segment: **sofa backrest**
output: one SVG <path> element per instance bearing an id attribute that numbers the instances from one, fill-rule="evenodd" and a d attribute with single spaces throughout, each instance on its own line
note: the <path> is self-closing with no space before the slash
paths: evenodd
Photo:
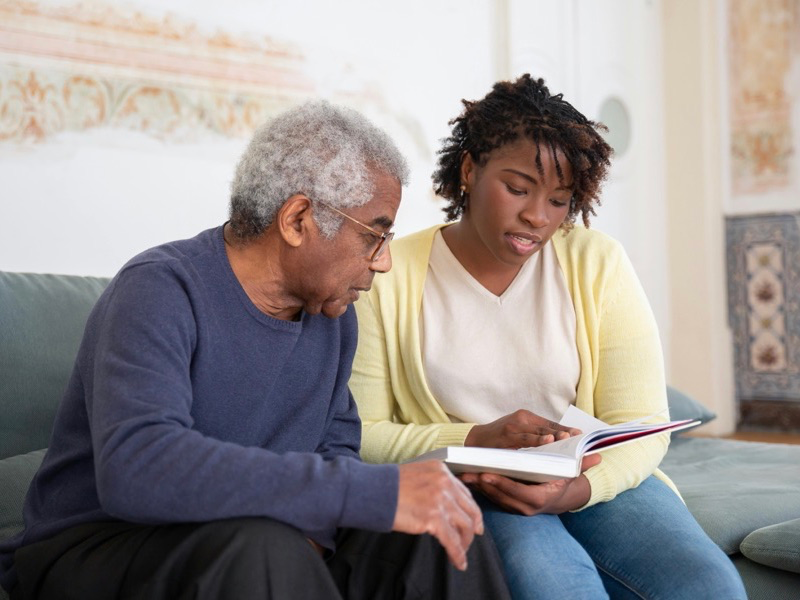
<path id="1" fill-rule="evenodd" d="M 104 278 L 40 274 L 0 272 L 0 459 L 43 448 L 48 445 L 56 409 L 65 390 L 89 313 L 110 280 Z"/>

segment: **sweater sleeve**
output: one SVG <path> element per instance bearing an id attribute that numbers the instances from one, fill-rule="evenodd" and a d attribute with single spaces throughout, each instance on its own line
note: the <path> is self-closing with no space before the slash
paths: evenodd
<path id="1" fill-rule="evenodd" d="M 326 460 L 316 453 L 291 452 L 278 454 L 259 447 L 247 447 L 203 435 L 192 427 L 190 366 L 197 339 L 191 303 L 178 278 L 165 265 L 139 265 L 119 274 L 101 322 L 94 364 L 92 400 L 86 404 L 91 427 L 97 489 L 102 509 L 115 518 L 144 523 L 198 522 L 245 516 L 266 516 L 319 535 L 314 539 L 330 545 L 334 528 L 341 526 L 386 531 L 391 528 L 397 501 L 398 476 L 395 467 L 367 465 L 345 455 Z"/>
<path id="2" fill-rule="evenodd" d="M 401 462 L 433 449 L 454 445 L 462 445 L 473 423 L 451 423 L 435 401 L 429 397 L 426 410 L 424 393 L 414 391 L 414 375 L 423 376 L 421 370 L 404 364 L 399 341 L 400 318 L 399 313 L 400 298 L 394 298 L 392 307 L 382 314 L 377 286 L 356 303 L 359 327 L 359 341 L 354 362 L 350 386 L 358 406 L 362 422 L 362 458 L 370 463 Z M 415 383 L 418 388 L 422 385 L 421 379 Z"/>
<path id="3" fill-rule="evenodd" d="M 615 243 L 617 252 L 611 255 L 604 286 L 597 299 L 597 373 L 593 395 L 595 416 L 610 424 L 618 424 L 664 411 L 651 422 L 663 422 L 668 420 L 665 381 L 660 341 L 656 323 L 643 289 L 627 256 L 619 245 Z M 618 494 L 638 485 L 655 471 L 667 450 L 670 434 L 663 434 L 603 452 L 601 464 L 586 473 L 592 488 L 591 498 L 587 506 L 612 499 Z"/>
<path id="4" fill-rule="evenodd" d="M 348 387 L 351 371 L 351 367 L 357 341 L 357 327 L 354 307 L 350 306 L 340 320 L 342 325 L 340 370 L 337 375 L 324 439 L 316 450 L 323 458 L 330 459 L 339 456 L 346 456 L 358 459 L 361 435 L 361 422 L 359 418 L 357 407 Z"/>

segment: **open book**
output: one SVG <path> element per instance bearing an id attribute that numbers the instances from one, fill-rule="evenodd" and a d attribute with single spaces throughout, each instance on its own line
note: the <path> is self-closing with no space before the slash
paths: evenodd
<path id="1" fill-rule="evenodd" d="M 506 449 L 475 447 L 444 447 L 421 455 L 413 461 L 435 459 L 444 461 L 454 473 L 493 473 L 529 482 L 544 482 L 557 479 L 577 477 L 580 473 L 582 457 L 653 435 L 680 430 L 698 425 L 699 421 L 685 420 L 648 424 L 642 422 L 652 419 L 655 415 L 618 425 L 608 425 L 571 405 L 559 423 L 564 426 L 581 429 L 583 434 L 534 448 Z"/>

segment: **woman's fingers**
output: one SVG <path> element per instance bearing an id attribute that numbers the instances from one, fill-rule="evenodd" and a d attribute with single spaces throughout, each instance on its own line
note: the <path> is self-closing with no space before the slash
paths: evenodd
<path id="1" fill-rule="evenodd" d="M 506 448 L 534 447 L 573 436 L 581 432 L 577 429 L 565 427 L 555 422 L 540 416 L 528 410 L 521 409 L 485 425 L 477 425 L 472 428 L 465 439 L 465 446 L 476 446 Z"/>
<path id="2" fill-rule="evenodd" d="M 558 501 L 565 492 L 570 481 L 565 479 L 539 484 L 528 484 L 517 482 L 508 478 L 491 474 L 481 474 L 473 486 L 491 500 L 507 510 L 526 515 L 532 515 L 544 512 Z"/>

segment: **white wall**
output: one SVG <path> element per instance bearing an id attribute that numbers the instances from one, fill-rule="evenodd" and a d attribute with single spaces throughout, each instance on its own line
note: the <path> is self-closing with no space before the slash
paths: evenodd
<path id="1" fill-rule="evenodd" d="M 607 98 L 618 98 L 628 110 L 630 135 L 627 150 L 613 158 L 610 178 L 603 190 L 602 201 L 591 226 L 617 238 L 626 249 L 646 291 L 658 323 L 669 368 L 670 328 L 667 262 L 662 70 L 655 67 L 662 62 L 660 3 L 641 0 L 600 0 L 584 1 L 512 0 L 510 6 L 510 65 L 514 76 L 527 71 L 545 77 L 552 92 L 563 92 L 567 100 L 593 120 L 601 120 L 601 107 Z"/>
<path id="2" fill-rule="evenodd" d="M 652 304 L 667 349 L 670 341 L 667 283 L 660 51 L 660 2 L 647 0 L 415 0 L 397 3 L 350 0 L 326 1 L 240 0 L 224 3 L 208 0 L 172 0 L 167 23 L 193 24 L 200 32 L 269 37 L 304 54 L 305 76 L 313 83 L 313 95 L 351 102 L 392 134 L 412 162 L 412 179 L 398 217 L 397 231 L 401 235 L 442 220 L 441 203 L 435 202 L 429 182 L 440 138 L 448 135 L 447 121 L 461 111 L 460 99 L 480 99 L 497 79 L 527 72 L 540 76 L 590 118 L 598 120 L 601 103 L 611 95 L 622 100 L 630 113 L 631 135 L 628 151 L 616 159 L 594 226 L 617 237 L 627 249 Z M 40 143 L 0 143 L 0 222 L 5 226 L 0 241 L 0 269 L 111 275 L 132 255 L 154 244 L 190 235 L 225 220 L 228 188 L 235 163 L 247 140 L 217 136 L 185 141 L 162 141 L 129 130 L 93 129 L 58 135 Z M 157 0 L 94 1 L 82 3 L 83 10 L 139 11 L 157 20 L 165 19 L 164 3 Z M 382 106 L 355 97 L 364 90 L 375 90 Z M 49 0 L 44 4 L 57 7 L 71 4 L 62 0 Z M 0 65 L 6 60 L 0 43 Z"/>
<path id="3" fill-rule="evenodd" d="M 727 434 L 736 428 L 736 411 L 733 378 L 732 342 L 727 320 L 724 225 L 723 209 L 724 195 L 723 165 L 728 147 L 725 143 L 723 105 L 725 94 L 722 84 L 724 23 L 720 17 L 718 1 L 670 0 L 663 3 L 665 42 L 666 135 L 669 266 L 671 320 L 671 382 L 718 414 L 718 418 L 705 427 L 706 433 Z"/>
<path id="4" fill-rule="evenodd" d="M 348 102 L 348 93 L 377 90 L 383 104 L 380 111 L 368 103 L 366 113 L 395 137 L 412 165 L 412 182 L 406 191 L 396 226 L 400 235 L 442 220 L 439 204 L 435 202 L 429 183 L 439 139 L 447 134 L 447 121 L 461 111 L 460 99 L 481 97 L 495 80 L 495 7 L 490 0 L 384 3 L 355 0 L 300 2 L 237 0 L 229 3 L 188 1 L 169 3 L 170 19 L 178 23 L 193 22 L 200 31 L 267 37 L 292 46 L 305 55 L 305 75 L 314 83 L 313 95 Z M 0 222 L 5 226 L 0 241 L 0 270 L 112 275 L 133 254 L 161 242 L 188 236 L 224 221 L 227 210 L 228 189 L 235 164 L 247 140 L 211 136 L 185 143 L 158 140 L 129 130 L 93 129 L 81 132 L 63 133 L 39 143 L 0 143 Z M 116 2 L 116 10 L 138 11 L 164 19 L 163 3 L 152 0 Z M 70 3 L 50 1 L 49 6 L 64 6 Z M 362 109 L 359 97 L 349 102 Z"/>
<path id="5" fill-rule="evenodd" d="M 18 150 L 0 146 L 0 179 L 3 183 L 0 201 L 0 220 L 6 233 L 0 237 L 0 270 L 100 275 L 112 275 L 133 255 L 156 244 L 189 236 L 225 220 L 227 191 L 233 166 L 243 143 L 222 138 L 201 145 L 173 146 L 134 132 L 105 130 L 86 133 L 65 133 L 48 142 Z"/>

